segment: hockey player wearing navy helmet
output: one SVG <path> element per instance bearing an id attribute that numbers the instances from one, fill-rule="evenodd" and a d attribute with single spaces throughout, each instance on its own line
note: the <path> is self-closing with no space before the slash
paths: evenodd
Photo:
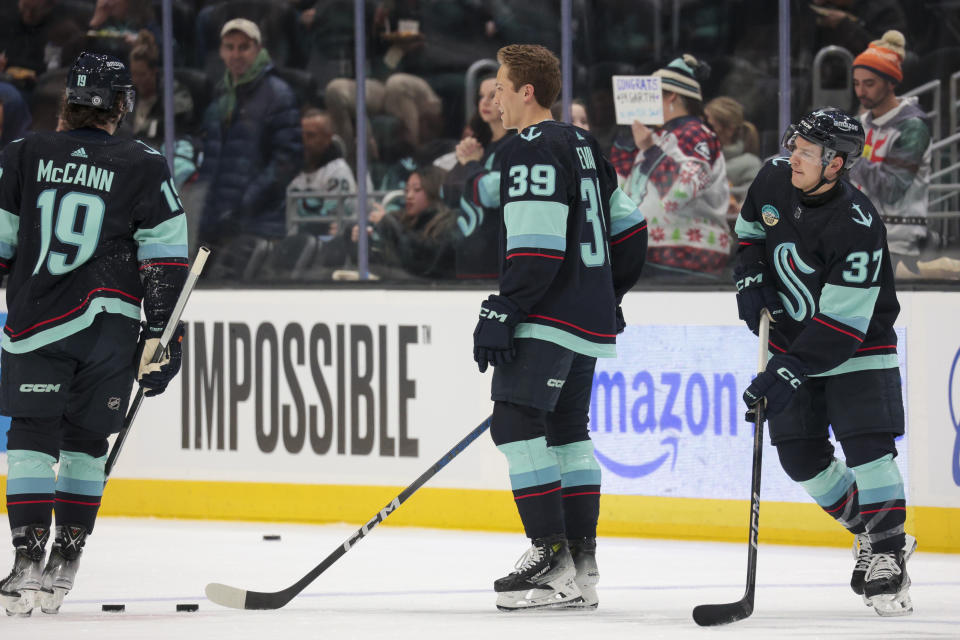
<path id="1" fill-rule="evenodd" d="M 8 437 L 6 497 L 14 551 L 14 567 L 0 583 L 0 602 L 8 614 L 26 616 L 38 605 L 45 613 L 57 613 L 65 596 L 73 587 L 82 551 L 96 520 L 104 484 L 108 436 L 120 430 L 135 376 L 150 396 L 162 392 L 180 368 L 180 345 L 176 337 L 159 363 L 150 363 L 187 275 L 187 230 L 185 214 L 162 155 L 141 142 L 112 136 L 123 117 L 134 108 L 135 91 L 125 64 L 110 56 L 83 52 L 69 72 L 58 132 L 40 132 L 8 144 L 0 157 L 0 276 L 6 275 L 7 317 L 1 344 L 0 413 L 12 417 Z M 48 558 L 45 546 L 51 536 L 55 538 Z M 141 332 L 141 311 L 147 320 Z"/>
<path id="2" fill-rule="evenodd" d="M 791 154 L 767 162 L 751 185 L 736 224 L 739 246 L 734 270 L 740 316 L 755 334 L 763 308 L 772 315 L 768 364 L 742 395 L 750 410 L 761 401 L 766 405 L 772 444 L 776 446 L 782 467 L 825 511 L 853 534 L 855 564 L 850 587 L 881 615 L 903 615 L 912 612 L 906 563 L 916 546 L 916 539 L 904 533 L 905 501 L 903 481 L 896 463 L 896 437 L 904 433 L 904 418 L 896 334 L 893 325 L 899 311 L 884 224 L 868 197 L 842 178 L 863 152 L 864 134 L 859 121 L 836 108 L 823 108 L 806 115 L 784 133 L 782 144 Z M 844 450 L 845 462 L 836 458 L 827 434 L 829 426 Z"/>

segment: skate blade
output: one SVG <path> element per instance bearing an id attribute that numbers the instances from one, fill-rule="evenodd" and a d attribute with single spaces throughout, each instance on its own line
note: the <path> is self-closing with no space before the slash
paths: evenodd
<path id="1" fill-rule="evenodd" d="M 57 614 L 62 604 L 65 597 L 69 590 L 57 587 L 53 587 L 52 591 L 40 591 L 38 597 L 40 607 L 42 612 L 46 614 Z"/>
<path id="2" fill-rule="evenodd" d="M 599 601 L 595 586 L 596 582 L 589 584 L 582 584 L 578 583 L 582 598 L 580 602 L 574 601 L 566 602 L 556 606 L 566 608 L 594 610 L 598 608 Z"/>
<path id="3" fill-rule="evenodd" d="M 29 617 L 35 606 L 36 591 L 30 590 L 23 590 L 18 597 L 5 595 L 1 597 L 7 616 Z"/>
<path id="4" fill-rule="evenodd" d="M 520 591 L 499 592 L 496 607 L 502 611 L 511 611 L 548 608 L 565 608 L 568 603 L 582 602 L 583 598 L 580 590 L 572 579 L 549 583 L 543 587 Z"/>
<path id="5" fill-rule="evenodd" d="M 909 615 L 913 613 L 913 608 L 912 601 L 908 592 L 901 592 L 897 594 L 883 594 L 871 597 L 870 599 L 875 612 L 882 617 L 893 617 Z"/>

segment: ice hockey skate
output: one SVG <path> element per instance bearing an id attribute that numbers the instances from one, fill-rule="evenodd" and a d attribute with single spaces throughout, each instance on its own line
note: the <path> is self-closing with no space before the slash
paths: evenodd
<path id="1" fill-rule="evenodd" d="M 873 554 L 866 576 L 864 588 L 864 596 L 874 608 L 877 614 L 884 617 L 908 615 L 914 611 L 909 591 L 911 582 L 905 564 L 917 546 L 916 539 L 908 535 L 903 548 L 895 552 L 878 553 Z"/>
<path id="2" fill-rule="evenodd" d="M 596 586 L 599 581 L 599 573 L 596 560 L 596 538 L 579 538 L 569 540 L 569 547 L 576 571 L 575 582 L 581 593 L 582 601 L 572 601 L 566 604 L 567 607 L 576 608 L 596 609 L 599 603 Z"/>
<path id="3" fill-rule="evenodd" d="M 516 570 L 508 575 L 495 581 L 494 588 L 498 595 L 497 608 L 504 611 L 509 611 L 562 606 L 584 601 L 581 592 L 575 580 L 576 570 L 566 539 L 561 535 L 533 539 L 533 544 L 516 563 Z"/>
<path id="4" fill-rule="evenodd" d="M 82 526 L 57 526 L 55 540 L 46 566 L 43 571 L 41 589 L 37 595 L 42 612 L 49 614 L 57 614 L 67 593 L 72 589 L 87 535 L 87 529 Z"/>
<path id="5" fill-rule="evenodd" d="M 41 586 L 46 543 L 49 536 L 49 528 L 37 525 L 28 525 L 13 529 L 12 534 L 16 543 L 14 565 L 8 577 L 0 583 L 0 596 L 7 615 L 28 617 L 35 606 L 36 596 Z"/>

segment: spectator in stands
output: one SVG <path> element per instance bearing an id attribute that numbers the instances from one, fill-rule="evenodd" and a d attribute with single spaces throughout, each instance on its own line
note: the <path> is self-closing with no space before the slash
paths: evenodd
<path id="1" fill-rule="evenodd" d="M 571 123 L 576 126 L 588 131 L 590 130 L 590 126 L 586 106 L 583 100 L 576 98 L 571 101 Z M 562 101 L 557 101 L 551 108 L 551 113 L 554 119 L 558 121 L 562 121 Z"/>
<path id="2" fill-rule="evenodd" d="M 856 95 L 864 112 L 861 118 L 866 134 L 866 142 L 862 159 L 850 169 L 849 179 L 870 197 L 887 226 L 887 237 L 896 277 L 920 277 L 918 258 L 929 236 L 926 221 L 929 181 L 931 170 L 931 132 L 927 116 L 917 103 L 916 97 L 900 98 L 895 95 L 896 86 L 904 80 L 901 66 L 905 51 L 905 38 L 899 31 L 888 31 L 854 59 L 853 78 Z"/>
<path id="3" fill-rule="evenodd" d="M 0 71 L 9 75 L 12 80 L 22 86 L 30 85 L 39 74 L 61 67 L 61 50 L 66 42 L 80 36 L 80 28 L 57 11 L 58 0 L 7 0 L 0 12 Z"/>
<path id="4" fill-rule="evenodd" d="M 137 93 L 134 111 L 125 117 L 117 133 L 122 136 L 129 136 L 141 140 L 149 146 L 165 152 L 163 88 L 161 82 L 160 56 L 156 40 L 150 31 L 143 29 L 138 34 L 130 54 L 129 68 Z M 175 80 L 173 97 L 175 141 L 174 168 L 174 180 L 178 188 L 196 176 L 199 165 L 200 144 L 191 134 L 195 133 L 194 110 L 194 100 L 188 88 Z"/>
<path id="5" fill-rule="evenodd" d="M 200 229 L 201 240 L 221 245 L 233 237 L 249 234 L 265 237 L 281 237 L 287 233 L 284 212 L 286 187 L 300 169 L 302 161 L 302 147 L 299 112 L 293 91 L 274 71 L 269 53 L 262 47 L 260 31 L 256 24 L 243 18 L 236 18 L 227 22 L 221 30 L 220 54 L 227 68 L 217 96 L 207 112 L 204 127 L 206 142 L 200 179 L 206 181 L 208 189 Z"/>
<path id="6" fill-rule="evenodd" d="M 160 28 L 155 17 L 151 0 L 97 0 L 93 15 L 89 24 L 90 36 L 98 39 L 100 44 L 112 49 L 132 48 L 141 29 L 151 30 L 158 42 L 160 38 Z M 122 42 L 122 45 L 115 42 L 111 44 L 111 40 Z"/>
<path id="7" fill-rule="evenodd" d="M 686 53 L 653 74 L 661 78 L 665 124 L 654 130 L 635 120 L 631 128 L 638 153 L 623 189 L 639 203 L 650 188 L 656 189 L 663 206 L 663 215 L 650 218 L 648 265 L 661 271 L 719 276 L 728 262 L 730 238 L 725 218 L 728 205 L 729 192 L 721 143 L 715 134 L 703 121 L 703 107 L 700 81 L 707 77 L 710 68 Z"/>
<path id="8" fill-rule="evenodd" d="M 301 126 L 304 156 L 304 168 L 288 186 L 288 195 L 296 196 L 298 192 L 307 191 L 325 192 L 332 195 L 357 193 L 357 185 L 353 171 L 344 158 L 340 147 L 336 142 L 331 118 L 327 112 L 316 108 L 307 108 L 301 116 Z M 327 198 L 310 196 L 294 199 L 298 217 L 330 217 L 329 223 L 321 231 L 321 235 L 337 235 L 337 221 L 332 217 L 344 202 L 335 197 Z M 346 207 L 342 211 L 347 214 L 353 207 Z M 368 189 L 372 191 L 372 184 L 368 182 Z"/>
<path id="9" fill-rule="evenodd" d="M 414 149 L 436 137 L 439 131 L 442 113 L 440 98 L 423 78 L 406 73 L 393 73 L 385 82 L 375 79 L 368 79 L 364 85 L 368 116 L 387 114 L 402 121 L 401 131 L 405 141 Z M 333 119 L 335 130 L 343 137 L 351 164 L 355 163 L 355 135 L 356 81 L 348 78 L 336 78 L 327 85 L 324 96 L 327 107 Z M 377 148 L 375 144 L 369 148 L 377 154 Z M 368 131 L 373 133 L 373 127 L 368 125 Z"/>
<path id="10" fill-rule="evenodd" d="M 137 97 L 134 111 L 126 117 L 120 131 L 121 134 L 125 132 L 157 148 L 163 143 L 164 110 L 161 80 L 160 56 L 157 43 L 152 33 L 147 30 L 140 30 L 130 54 L 130 69 L 133 81 L 137 91 Z M 193 126 L 194 100 L 188 88 L 175 80 L 173 97 L 175 125 L 178 132 L 187 133 Z"/>
<path id="11" fill-rule="evenodd" d="M 907 26 L 906 16 L 898 0 L 811 0 L 813 10 L 817 15 L 817 24 L 820 28 L 820 46 L 832 44 L 844 47 L 853 53 L 864 50 L 869 43 L 887 30 L 905 31 Z"/>
<path id="12" fill-rule="evenodd" d="M 23 137 L 30 127 L 32 120 L 28 106 L 17 88 L 7 82 L 0 82 L 0 151 L 10 142 Z"/>
<path id="13" fill-rule="evenodd" d="M 500 226 L 499 189 L 499 173 L 500 165 L 498 151 L 515 135 L 515 131 L 508 131 L 503 127 L 499 111 L 493 102 L 496 92 L 496 77 L 490 76 L 480 81 L 476 117 L 480 121 L 471 123 L 474 135 L 463 138 L 455 149 L 456 164 L 446 177 L 443 190 L 444 201 L 457 215 L 456 226 L 455 269 L 457 279 L 497 278 L 500 264 L 498 250 Z"/>
<path id="14" fill-rule="evenodd" d="M 374 270 L 379 275 L 387 277 L 406 274 L 426 278 L 452 278 L 454 273 L 453 232 L 455 221 L 453 214 L 442 202 L 440 194 L 445 172 L 437 167 L 429 166 L 413 171 L 406 182 L 404 210 L 398 214 L 388 212 L 381 206 L 376 206 L 368 213 L 371 254 L 370 263 L 378 265 Z M 321 256 L 326 267 L 349 266 L 357 252 L 358 228 L 354 225 L 324 247 Z"/>
<path id="15" fill-rule="evenodd" d="M 705 120 L 716 134 L 722 145 L 727 177 L 732 187 L 744 187 L 749 185 L 759 172 L 762 162 L 758 155 L 759 151 L 759 134 L 755 126 L 750 122 L 745 120 L 743 106 L 733 98 L 726 96 L 720 96 L 710 101 L 704 106 Z"/>
<path id="16" fill-rule="evenodd" d="M 409 175 L 405 191 L 405 208 L 401 216 L 379 211 L 372 212 L 369 217 L 381 239 L 382 253 L 386 264 L 400 267 L 411 275 L 427 278 L 452 278 L 454 274 L 453 234 L 455 222 L 454 214 L 443 204 L 440 193 L 444 178 L 444 171 L 432 165 L 418 169 Z"/>

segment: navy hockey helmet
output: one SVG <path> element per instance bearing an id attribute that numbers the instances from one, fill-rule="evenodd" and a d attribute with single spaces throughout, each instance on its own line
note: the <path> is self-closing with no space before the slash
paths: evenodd
<path id="1" fill-rule="evenodd" d="M 118 59 L 112 56 L 87 52 L 82 52 L 74 63 L 67 77 L 66 90 L 68 103 L 110 111 L 113 107 L 118 93 L 122 95 L 123 103 L 126 112 L 133 112 L 136 93 L 131 76 L 126 66 Z"/>
<path id="2" fill-rule="evenodd" d="M 834 157 L 840 156 L 844 161 L 841 173 L 850 169 L 860 159 L 865 143 L 865 132 L 859 120 L 834 107 L 826 107 L 814 111 L 806 115 L 796 124 L 788 127 L 781 140 L 781 145 L 792 152 L 795 147 L 795 141 L 798 136 L 823 148 L 822 164 L 825 168 Z"/>

